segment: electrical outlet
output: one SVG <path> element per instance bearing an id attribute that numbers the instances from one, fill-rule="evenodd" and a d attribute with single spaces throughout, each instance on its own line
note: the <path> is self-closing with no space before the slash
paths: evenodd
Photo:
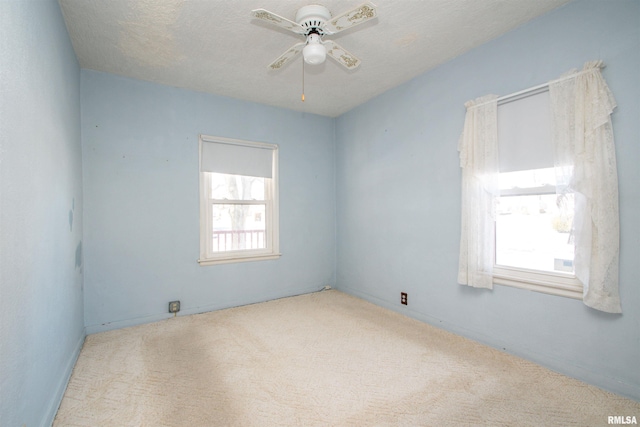
<path id="1" fill-rule="evenodd" d="M 403 292 L 401 292 L 401 304 L 406 305 L 407 305 L 407 293 Z"/>
<path id="2" fill-rule="evenodd" d="M 180 301 L 171 301 L 173 302 L 169 302 L 169 313 L 176 313 L 180 311 Z"/>

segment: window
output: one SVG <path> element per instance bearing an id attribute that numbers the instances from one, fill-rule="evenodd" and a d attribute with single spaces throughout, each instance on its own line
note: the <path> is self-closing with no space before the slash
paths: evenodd
<path id="1" fill-rule="evenodd" d="M 616 107 L 615 100 L 601 73 L 602 61 L 591 61 L 579 72 L 574 70 L 557 80 L 500 98 L 495 95 L 487 95 L 467 102 L 464 128 L 458 144 L 462 172 L 460 249 L 457 282 L 462 285 L 490 289 L 497 283 L 581 299 L 589 307 L 609 313 L 621 313 L 619 289 L 619 237 L 620 233 L 616 161 L 611 115 Z"/>
<path id="2" fill-rule="evenodd" d="M 200 265 L 207 265 L 234 262 L 276 259 L 280 256 L 278 241 L 277 145 L 228 139 L 201 135 L 200 140 Z"/>
<path id="3" fill-rule="evenodd" d="M 495 229 L 495 253 L 494 282 L 578 298 L 582 298 L 582 287 L 574 275 L 574 238 L 573 234 L 574 200 L 573 193 L 562 192 L 567 183 L 557 182 L 554 166 L 554 156 L 551 138 L 550 100 L 548 90 L 543 90 L 521 98 L 498 104 L 498 114 L 499 186 L 500 194 L 497 201 Z"/>

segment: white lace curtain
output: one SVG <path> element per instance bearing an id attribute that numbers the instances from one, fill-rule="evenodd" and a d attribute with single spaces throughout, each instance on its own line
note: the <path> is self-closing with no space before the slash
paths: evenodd
<path id="1" fill-rule="evenodd" d="M 568 190 L 574 192 L 575 202 L 574 232 L 575 240 L 575 254 L 574 265 L 576 277 L 584 286 L 583 300 L 586 305 L 605 312 L 620 313 L 621 309 L 618 287 L 619 249 L 619 220 L 617 172 L 611 116 L 616 103 L 601 73 L 602 61 L 587 62 L 581 72 L 569 71 L 576 77 L 564 78 L 549 83 L 551 103 L 553 140 L 556 171 L 560 182 L 568 183 Z"/>
<path id="2" fill-rule="evenodd" d="M 617 169 L 610 114 L 617 105 L 600 71 L 603 62 L 588 62 L 581 72 L 571 71 L 571 75 L 549 83 L 551 103 L 554 153 L 558 182 L 567 184 L 567 190 L 575 193 L 574 235 L 575 239 L 575 273 L 585 289 L 583 300 L 586 305 L 602 311 L 620 313 L 621 309 L 618 288 L 619 228 Z M 493 256 L 495 252 L 495 205 L 498 194 L 497 96 L 489 95 L 464 104 L 467 109 L 464 129 L 458 147 L 462 172 L 462 213 L 458 283 L 481 288 L 493 288 Z"/>
<path id="3" fill-rule="evenodd" d="M 492 289 L 493 285 L 493 271 L 495 244 L 494 238 L 496 203 L 499 192 L 498 175 L 499 171 L 497 129 L 497 95 L 488 95 L 465 104 L 467 109 L 463 134 L 460 139 L 458 149 L 460 153 L 460 165 L 462 169 L 462 223 L 459 264 L 458 283 L 475 287 Z"/>

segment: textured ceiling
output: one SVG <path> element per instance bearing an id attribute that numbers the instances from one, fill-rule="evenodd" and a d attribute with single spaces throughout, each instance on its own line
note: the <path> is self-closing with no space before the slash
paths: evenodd
<path id="1" fill-rule="evenodd" d="M 402 83 L 569 1 L 565 0 L 375 0 L 379 17 L 330 37 L 363 61 L 356 70 L 346 70 L 329 58 L 321 65 L 305 66 L 305 102 L 301 102 L 302 57 L 275 72 L 266 67 L 293 44 L 304 41 L 303 37 L 251 17 L 250 10 L 263 8 L 294 21 L 296 9 L 314 1 L 298 0 L 59 0 L 74 48 L 82 68 L 97 70 L 168 85 L 333 117 L 337 116 L 389 89 Z M 335 15 L 360 5 L 365 0 L 323 0 L 322 4 Z"/>

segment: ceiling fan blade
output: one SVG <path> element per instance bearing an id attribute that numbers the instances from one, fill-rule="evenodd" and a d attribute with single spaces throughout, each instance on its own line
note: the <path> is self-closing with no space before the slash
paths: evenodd
<path id="1" fill-rule="evenodd" d="M 282 68 L 285 64 L 289 62 L 295 57 L 302 51 L 306 44 L 305 42 L 301 42 L 296 44 L 289 49 L 268 66 L 269 69 L 276 70 Z"/>
<path id="2" fill-rule="evenodd" d="M 348 69 L 353 69 L 357 68 L 361 64 L 361 60 L 354 56 L 339 45 L 331 40 L 324 41 L 324 45 L 327 49 L 327 55 L 331 56 L 334 59 L 343 66 Z"/>
<path id="3" fill-rule="evenodd" d="M 334 34 L 360 24 L 376 17 L 377 17 L 376 7 L 373 3 L 367 2 L 351 10 L 334 17 L 325 24 L 323 31 L 328 34 Z"/>
<path id="4" fill-rule="evenodd" d="M 278 15 L 264 9 L 256 9 L 251 12 L 252 16 L 258 19 L 263 20 L 272 24 L 291 31 L 298 34 L 304 34 L 305 30 L 302 26 L 297 23 Z"/>

